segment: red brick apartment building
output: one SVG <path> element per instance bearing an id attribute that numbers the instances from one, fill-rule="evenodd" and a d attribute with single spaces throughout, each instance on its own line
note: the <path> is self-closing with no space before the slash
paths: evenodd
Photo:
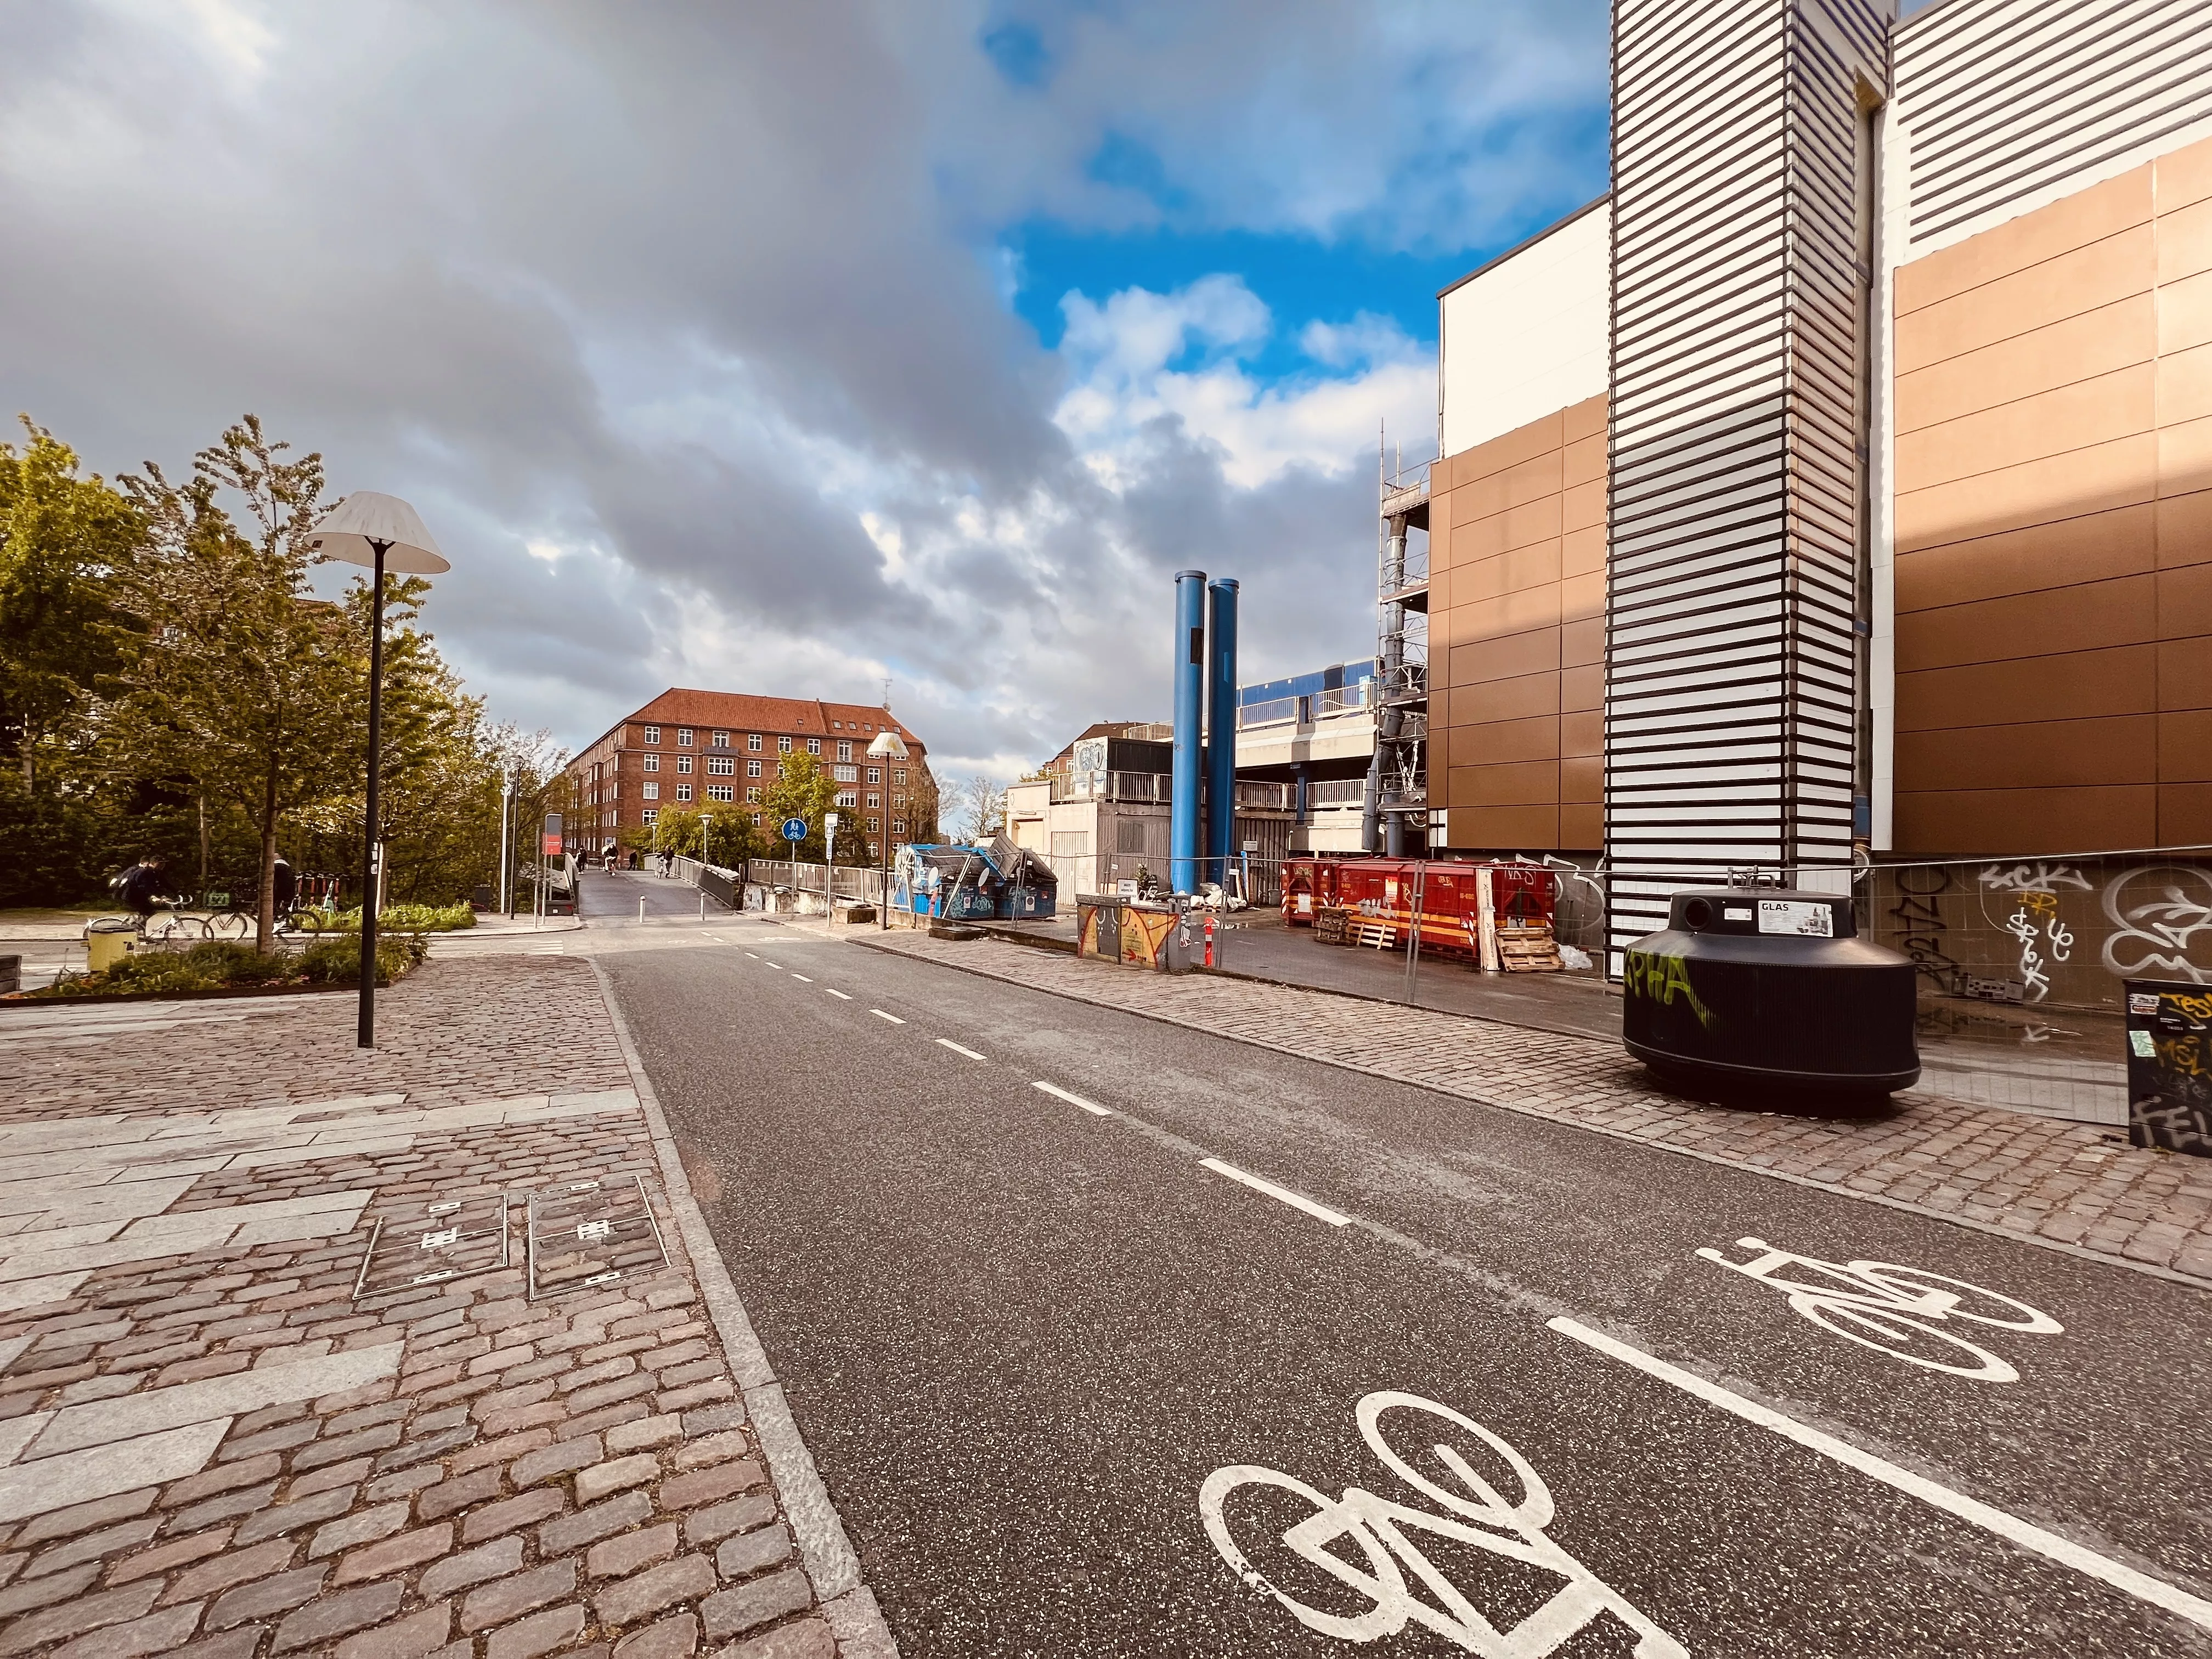
<path id="1" fill-rule="evenodd" d="M 617 840 L 622 829 L 651 826 L 663 807 L 680 805 L 712 811 L 722 805 L 748 810 L 756 826 L 765 828 L 760 801 L 775 780 L 780 755 L 799 750 L 818 756 L 838 787 L 838 806 L 854 814 L 872 837 L 882 833 L 886 813 L 927 765 L 925 744 L 884 708 L 672 688 L 617 723 L 580 754 L 567 769 L 574 791 L 567 843 L 571 851 L 597 850 Z M 908 750 L 908 760 L 886 763 L 869 760 L 866 750 L 886 729 L 898 733 Z M 894 841 L 905 838 L 908 826 L 894 815 L 889 830 Z"/>

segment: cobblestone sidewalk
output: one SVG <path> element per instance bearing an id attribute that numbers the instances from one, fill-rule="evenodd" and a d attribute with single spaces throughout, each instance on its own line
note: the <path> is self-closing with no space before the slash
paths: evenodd
<path id="1" fill-rule="evenodd" d="M 356 1050 L 350 997 L 135 1006 L 0 1027 L 0 1659 L 46 1652 L 72 1659 L 328 1654 L 344 1659 L 534 1659 L 538 1655 L 878 1659 L 895 1650 L 710 1243 L 588 961 L 515 955 L 434 962 L 380 999 L 380 1048 Z M 600 1206 L 629 1192 L 631 1215 L 540 1231 L 534 1259 L 524 1231 L 531 1193 Z"/>
<path id="2" fill-rule="evenodd" d="M 2191 1279 L 2212 1288 L 2212 1161 L 2131 1148 L 2103 1128 L 1903 1093 L 1887 1113 L 1863 1119 L 1816 1117 L 1704 1104 L 1656 1091 L 1643 1068 L 1615 1044 L 1476 1018 L 1201 973 L 1169 977 L 994 940 L 951 942 L 907 931 L 856 939 L 971 972 L 1477 1101 L 1580 1126 Z"/>

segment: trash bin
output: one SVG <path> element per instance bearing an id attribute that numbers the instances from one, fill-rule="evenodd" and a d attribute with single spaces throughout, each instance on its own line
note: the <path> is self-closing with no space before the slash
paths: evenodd
<path id="1" fill-rule="evenodd" d="M 1879 1094 L 1909 1087 L 1920 1075 L 1915 1033 L 1916 971 L 1907 957 L 1857 937 L 1850 899 L 1830 893 L 1776 889 L 1728 889 L 1677 893 L 1671 899 L 1668 927 L 1632 944 L 1625 955 L 1623 1024 L 1627 1050 L 1662 1077 L 1705 1087 L 1762 1082 L 1820 1094 Z"/>
<path id="2" fill-rule="evenodd" d="M 136 937 L 135 924 L 119 918 L 102 918 L 88 924 L 84 931 L 88 972 L 103 972 L 131 952 Z"/>
<path id="3" fill-rule="evenodd" d="M 2203 1156 L 2212 1156 L 2212 989 L 2195 983 L 2131 980 L 2124 981 L 2127 1021 L 2130 1140 L 2132 1145 Z"/>

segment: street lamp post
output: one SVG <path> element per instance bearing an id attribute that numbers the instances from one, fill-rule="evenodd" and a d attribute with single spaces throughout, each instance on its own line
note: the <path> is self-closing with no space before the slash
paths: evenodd
<path id="1" fill-rule="evenodd" d="M 879 931 L 887 931 L 890 889 L 890 784 L 884 781 L 880 798 L 884 803 L 878 820 L 882 880 L 878 907 Z M 897 732 L 886 729 L 878 733 L 865 751 L 869 759 L 878 762 L 880 771 L 888 762 L 905 762 L 908 757 L 908 749 Z"/>
<path id="2" fill-rule="evenodd" d="M 385 573 L 438 574 L 451 568 L 411 506 L 397 496 L 361 490 L 348 496 L 317 526 L 312 543 L 327 557 L 372 569 L 372 619 L 363 882 L 356 1046 L 364 1048 L 374 1047 L 374 994 L 377 930 L 382 861 L 380 785 L 384 588 Z"/>

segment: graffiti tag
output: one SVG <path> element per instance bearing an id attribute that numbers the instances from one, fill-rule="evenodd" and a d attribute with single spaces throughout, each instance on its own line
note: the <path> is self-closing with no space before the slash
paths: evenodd
<path id="1" fill-rule="evenodd" d="M 2102 905 L 2113 930 L 2101 951 L 2105 967 L 2120 977 L 2163 977 L 2212 986 L 2212 939 L 2203 937 L 2212 933 L 2212 873 L 2194 866 L 2146 866 L 2124 872 L 2106 886 Z M 2194 959 L 2194 951 L 2204 951 L 2205 960 Z"/>
<path id="2" fill-rule="evenodd" d="M 2021 861 L 2009 866 L 1990 864 L 1981 870 L 1978 880 L 1982 888 L 2002 891 L 2048 891 L 2062 885 L 2086 891 L 2092 890 L 2092 883 L 2072 865 L 2037 862 L 2031 864 Z"/>

